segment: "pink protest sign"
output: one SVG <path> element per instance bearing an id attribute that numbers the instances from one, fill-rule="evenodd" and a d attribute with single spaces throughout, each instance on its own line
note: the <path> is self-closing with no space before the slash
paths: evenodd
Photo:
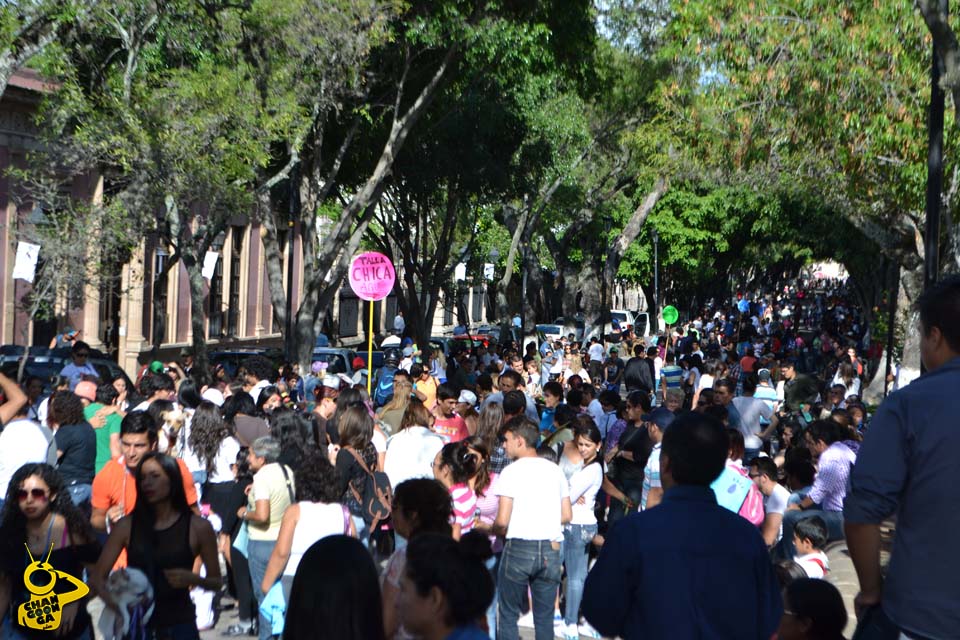
<path id="1" fill-rule="evenodd" d="M 385 255 L 375 252 L 367 252 L 354 257 L 349 270 L 349 284 L 356 295 L 363 300 L 372 301 L 381 300 L 389 295 L 395 282 L 395 271 L 393 265 Z"/>

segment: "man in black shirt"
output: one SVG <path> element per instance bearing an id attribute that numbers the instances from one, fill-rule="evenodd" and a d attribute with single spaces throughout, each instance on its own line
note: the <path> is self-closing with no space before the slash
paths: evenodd
<path id="1" fill-rule="evenodd" d="M 627 392 L 642 390 L 648 393 L 653 389 L 653 378 L 650 367 L 646 361 L 646 354 L 642 345 L 638 345 L 634 347 L 634 357 L 630 358 L 625 365 L 624 380 Z"/>

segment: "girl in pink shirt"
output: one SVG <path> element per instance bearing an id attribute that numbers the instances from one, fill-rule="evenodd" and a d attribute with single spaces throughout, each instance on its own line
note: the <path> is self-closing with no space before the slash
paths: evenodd
<path id="1" fill-rule="evenodd" d="M 483 461 L 476 451 L 472 451 L 465 440 L 447 444 L 437 453 L 433 465 L 434 476 L 450 491 L 453 508 L 452 526 L 454 539 L 459 539 L 461 535 L 473 529 L 476 521 L 477 513 L 477 495 L 471 485 L 471 481 L 481 470 Z"/>

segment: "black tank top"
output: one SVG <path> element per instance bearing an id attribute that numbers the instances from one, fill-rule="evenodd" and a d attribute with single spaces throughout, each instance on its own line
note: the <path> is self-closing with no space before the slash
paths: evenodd
<path id="1" fill-rule="evenodd" d="M 194 556 L 189 541 L 191 513 L 181 515 L 175 523 L 166 529 L 141 531 L 134 520 L 131 531 L 131 543 L 128 552 L 128 565 L 142 570 L 147 576 L 154 588 L 155 608 L 148 625 L 150 628 L 159 629 L 178 624 L 195 623 L 195 610 L 187 588 L 177 590 L 171 586 L 164 576 L 163 570 L 175 568 L 193 570 Z"/>

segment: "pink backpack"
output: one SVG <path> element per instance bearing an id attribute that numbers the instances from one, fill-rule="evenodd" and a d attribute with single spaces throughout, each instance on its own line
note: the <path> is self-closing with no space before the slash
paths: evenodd
<path id="1" fill-rule="evenodd" d="M 754 525 L 759 527 L 763 523 L 765 516 L 763 501 L 763 496 L 756 484 L 752 484 L 745 499 L 738 512 L 739 515 Z M 745 477 L 749 477 L 748 471 L 736 466 L 729 466 Z"/>

